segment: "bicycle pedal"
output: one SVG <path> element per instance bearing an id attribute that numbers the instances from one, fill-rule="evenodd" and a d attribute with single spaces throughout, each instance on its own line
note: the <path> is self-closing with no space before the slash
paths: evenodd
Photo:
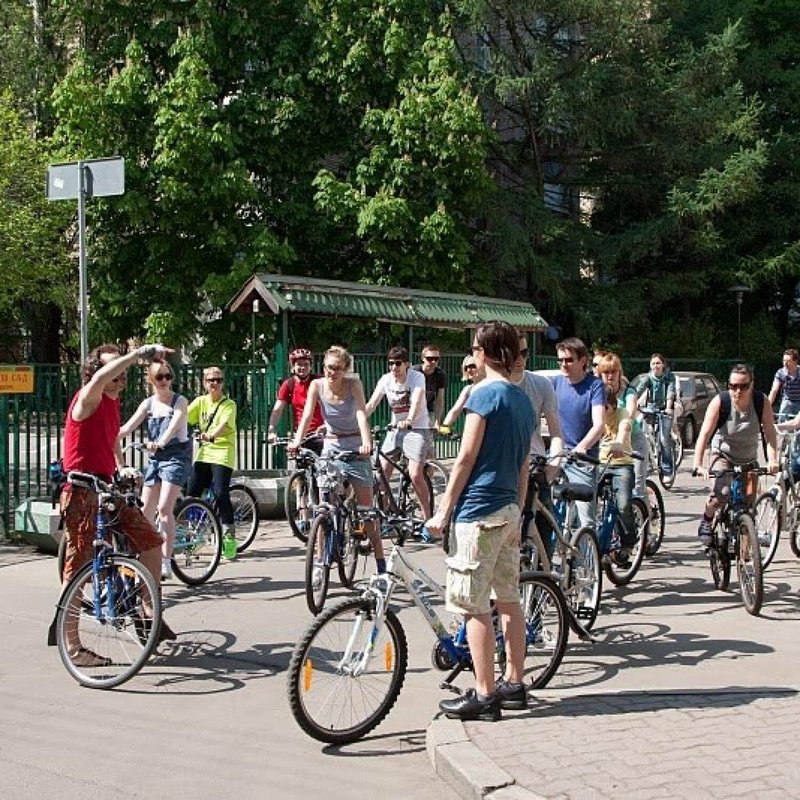
<path id="1" fill-rule="evenodd" d="M 449 691 L 456 694 L 461 694 L 461 692 L 458 688 L 451 684 L 445 681 L 440 683 L 439 686 L 440 689 Z"/>
<path id="2" fill-rule="evenodd" d="M 579 620 L 586 619 L 591 619 L 593 615 L 591 609 L 584 606 L 580 606 L 574 613 L 575 617 Z"/>

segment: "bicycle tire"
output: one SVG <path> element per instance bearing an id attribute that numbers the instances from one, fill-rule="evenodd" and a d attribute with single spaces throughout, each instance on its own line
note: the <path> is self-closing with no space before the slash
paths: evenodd
<path id="1" fill-rule="evenodd" d="M 738 529 L 736 553 L 736 559 L 737 573 L 743 602 L 748 613 L 755 616 L 759 614 L 763 601 L 763 574 L 761 560 L 761 554 L 755 524 L 749 514 L 742 514 L 737 521 Z"/>
<path id="2" fill-rule="evenodd" d="M 189 497 L 179 502 L 175 508 L 176 534 L 171 564 L 173 573 L 179 580 L 188 585 L 194 586 L 203 584 L 213 575 L 219 564 L 222 551 L 222 538 L 220 521 L 210 504 L 198 498 Z"/>
<path id="3" fill-rule="evenodd" d="M 565 653 L 569 631 L 568 610 L 562 591 L 551 578 L 531 573 L 522 573 L 519 582 L 520 601 L 525 621 L 525 632 L 526 646 L 523 670 L 523 682 L 531 689 L 540 689 L 545 687 L 556 673 Z"/>
<path id="4" fill-rule="evenodd" d="M 674 447 L 673 449 L 673 471 L 669 474 L 665 474 L 659 459 L 658 466 L 658 477 L 662 487 L 667 491 L 671 490 L 674 484 L 677 471 L 674 459 Z"/>
<path id="5" fill-rule="evenodd" d="M 328 592 L 331 568 L 329 542 L 323 540 L 322 547 L 323 554 L 321 560 L 317 557 L 318 539 L 323 536 L 326 540 L 334 535 L 331 519 L 326 515 L 318 515 L 314 520 L 309 535 L 306 547 L 305 568 L 305 592 L 307 605 L 310 611 L 315 615 L 319 614 L 323 609 Z M 321 568 L 321 579 L 319 585 L 315 588 L 313 584 L 315 567 Z"/>
<path id="6" fill-rule="evenodd" d="M 305 544 L 308 539 L 308 531 L 310 530 L 313 514 L 307 478 L 305 470 L 297 470 L 291 475 L 287 484 L 284 496 L 284 505 L 286 516 L 293 534 L 297 539 Z"/>
<path id="7" fill-rule="evenodd" d="M 665 530 L 665 509 L 663 497 L 657 483 L 653 479 L 646 479 L 647 502 L 650 513 L 650 523 L 645 555 L 651 557 L 656 554 L 662 543 Z"/>
<path id="8" fill-rule="evenodd" d="M 678 467 L 681 465 L 684 455 L 684 447 L 683 440 L 680 434 L 674 430 L 671 434 L 671 440 L 673 448 L 674 464 L 674 472 L 677 472 Z"/>
<path id="9" fill-rule="evenodd" d="M 102 619 L 96 616 L 93 567 L 91 563 L 84 565 L 70 581 L 59 600 L 56 624 L 56 637 L 59 654 L 68 672 L 80 684 L 87 687 L 109 689 L 124 683 L 139 671 L 156 647 L 161 623 L 161 610 L 158 587 L 152 575 L 137 559 L 113 553 L 108 555 L 99 577 L 101 596 L 98 600 L 103 611 Z M 89 650 L 107 661 L 101 665 L 89 667 L 75 663 L 79 652 L 70 652 L 67 640 L 67 630 L 74 632 L 83 651 Z M 113 596 L 113 607 L 109 609 L 109 596 Z M 150 610 L 150 615 L 144 616 L 145 604 Z M 113 589 L 109 593 L 109 581 Z"/>
<path id="10" fill-rule="evenodd" d="M 251 545 L 255 538 L 259 525 L 258 507 L 255 495 L 250 488 L 242 484 L 235 484 L 230 487 L 229 494 L 234 514 L 234 533 L 237 544 L 237 553 L 242 553 Z"/>
<path id="11" fill-rule="evenodd" d="M 426 474 L 431 486 L 432 507 L 432 511 L 436 511 L 438 503 L 443 495 L 449 479 L 449 474 L 446 468 L 438 461 L 431 459 L 426 462 Z"/>
<path id="12" fill-rule="evenodd" d="M 800 558 L 800 528 L 790 531 L 789 539 L 790 543 L 790 547 L 793 553 L 796 557 Z"/>
<path id="13" fill-rule="evenodd" d="M 713 581 L 716 588 L 723 591 L 727 590 L 730 581 L 731 565 L 731 561 L 730 556 L 727 551 L 727 541 L 721 534 L 721 529 L 723 526 L 719 518 L 715 518 L 715 521 L 712 533 L 713 544 L 708 548 L 708 554 Z"/>
<path id="14" fill-rule="evenodd" d="M 779 542 L 781 526 L 781 505 L 775 496 L 770 492 L 765 492 L 760 495 L 756 501 L 753 511 L 753 518 L 755 525 L 761 554 L 762 570 L 766 570 L 774 558 Z"/>
<path id="15" fill-rule="evenodd" d="M 340 583 L 346 588 L 352 588 L 358 564 L 359 552 L 359 544 L 353 532 L 353 518 L 351 513 L 342 513 L 342 536 L 339 547 L 337 566 Z"/>
<path id="16" fill-rule="evenodd" d="M 567 585 L 564 593 L 568 604 L 576 618 L 585 629 L 589 630 L 595 623 L 600 607 L 602 587 L 602 561 L 596 537 L 591 527 L 585 526 L 577 531 L 572 541 L 577 552 L 570 555 L 567 573 Z"/>
<path id="17" fill-rule="evenodd" d="M 397 491 L 396 502 L 400 515 L 410 520 L 415 530 L 420 529 L 428 519 L 423 519 L 422 507 L 415 488 L 412 481 L 403 476 L 400 481 Z M 424 479 L 430 500 L 431 508 L 433 508 L 433 499 L 431 482 L 427 475 L 424 475 Z"/>
<path id="18" fill-rule="evenodd" d="M 403 627 L 393 611 L 387 608 L 381 627 L 374 639 L 374 603 L 364 597 L 346 599 L 331 607 L 313 621 L 296 645 L 289 664 L 287 689 L 290 708 L 295 719 L 304 732 L 318 741 L 338 745 L 356 742 L 374 729 L 387 715 L 395 703 L 403 684 L 407 668 L 407 644 Z M 374 653 L 364 670 L 356 676 L 351 669 L 357 665 L 367 647 Z M 347 664 L 343 663 L 348 646 L 353 648 Z"/>
<path id="19" fill-rule="evenodd" d="M 611 557 L 604 564 L 605 573 L 609 580 L 616 586 L 625 586 L 635 577 L 641 565 L 645 553 L 647 540 L 649 535 L 649 514 L 647 505 L 641 498 L 635 497 L 631 499 L 631 504 L 635 522 L 637 535 L 636 542 L 631 546 L 616 552 L 623 553 L 627 552 L 627 561 L 625 566 L 615 563 Z M 617 518 L 617 532 L 621 538 L 623 534 L 621 520 Z"/>

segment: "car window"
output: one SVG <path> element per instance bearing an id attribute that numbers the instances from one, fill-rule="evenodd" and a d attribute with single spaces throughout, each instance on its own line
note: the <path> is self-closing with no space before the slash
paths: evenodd
<path id="1" fill-rule="evenodd" d="M 684 398 L 689 397 L 693 397 L 694 393 L 694 389 L 692 379 L 689 377 L 683 376 L 679 376 L 679 383 L 678 390 L 680 397 Z"/>
<path id="2" fill-rule="evenodd" d="M 698 377 L 699 378 L 695 378 L 695 397 L 699 398 L 706 398 L 708 395 L 708 391 L 702 379 Z"/>
<path id="3" fill-rule="evenodd" d="M 707 393 L 712 397 L 719 393 L 720 389 L 719 386 L 713 378 L 708 377 L 704 377 L 703 380 Z"/>

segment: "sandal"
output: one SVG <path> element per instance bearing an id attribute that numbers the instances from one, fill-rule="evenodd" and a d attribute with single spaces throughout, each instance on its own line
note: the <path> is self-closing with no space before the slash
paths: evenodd
<path id="1" fill-rule="evenodd" d="M 103 657 L 91 650 L 80 646 L 78 649 L 69 653 L 69 657 L 74 666 L 83 668 L 102 667 L 108 666 L 112 664 L 112 659 Z"/>

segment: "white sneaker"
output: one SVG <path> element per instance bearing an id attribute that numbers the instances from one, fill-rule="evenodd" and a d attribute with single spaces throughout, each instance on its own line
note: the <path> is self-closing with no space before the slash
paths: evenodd
<path id="1" fill-rule="evenodd" d="M 161 573 L 161 577 L 162 581 L 171 579 L 173 576 L 172 574 L 171 559 L 166 558 L 162 558 Z"/>

